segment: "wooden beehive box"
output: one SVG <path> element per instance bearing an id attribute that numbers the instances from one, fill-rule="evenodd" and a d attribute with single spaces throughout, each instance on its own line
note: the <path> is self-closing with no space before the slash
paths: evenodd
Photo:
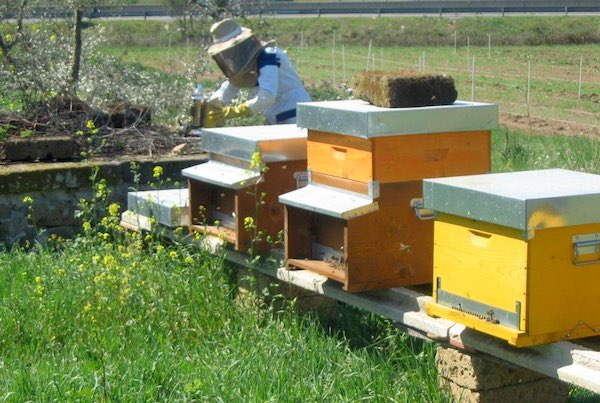
<path id="1" fill-rule="evenodd" d="M 295 125 L 277 125 L 273 126 L 255 126 L 203 129 L 202 137 L 203 147 L 208 153 L 210 161 L 183 170 L 182 174 L 189 179 L 190 230 L 220 237 L 233 246 L 236 251 L 247 252 L 255 235 L 245 224 L 246 218 L 252 218 L 258 229 L 263 233 L 263 242 L 257 243 L 256 247 L 265 251 L 272 246 L 264 240 L 268 236 L 277 239 L 284 226 L 284 210 L 278 199 L 279 195 L 298 188 L 302 179 L 306 174 L 306 130 L 299 128 Z M 259 155 L 260 165 L 255 164 Z"/>
<path id="2" fill-rule="evenodd" d="M 285 250 L 287 266 L 317 272 L 342 283 L 346 291 L 363 291 L 373 289 L 431 282 L 431 270 L 433 227 L 432 222 L 418 219 L 410 206 L 410 200 L 421 193 L 421 181 L 407 181 L 382 185 L 378 199 L 318 185 L 313 183 L 306 188 L 306 192 L 285 194 L 280 199 L 285 205 Z"/>
<path id="3" fill-rule="evenodd" d="M 386 108 L 374 106 L 364 101 L 353 100 L 306 103 L 298 107 L 298 126 L 308 127 L 307 155 L 308 165 L 310 172 L 366 183 L 373 180 L 382 183 L 416 180 L 428 177 L 439 177 L 490 172 L 490 130 L 497 126 L 498 114 L 497 105 L 459 101 L 452 105 L 408 108 Z"/>
<path id="4" fill-rule="evenodd" d="M 434 302 L 427 306 L 428 314 L 449 319 L 504 340 L 517 347 L 598 335 L 600 328 L 600 293 L 597 289 L 600 277 L 600 176 L 591 174 L 557 169 L 424 180 L 424 205 L 436 212 L 434 235 Z"/>
<path id="5" fill-rule="evenodd" d="M 342 283 L 349 292 L 431 282 L 433 226 L 416 218 L 411 206 L 411 200 L 422 196 L 421 180 L 426 177 L 437 177 L 461 174 L 489 172 L 490 166 L 490 130 L 497 125 L 497 105 L 461 102 L 454 105 L 417 108 L 392 109 L 373 106 L 363 101 L 334 101 L 298 104 L 298 125 L 308 128 L 307 159 L 310 183 L 307 187 L 279 196 L 286 209 L 285 249 L 287 266 L 317 272 Z"/>

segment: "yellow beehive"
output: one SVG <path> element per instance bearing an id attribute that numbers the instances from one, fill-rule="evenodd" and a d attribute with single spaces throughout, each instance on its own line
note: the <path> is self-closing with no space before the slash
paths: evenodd
<path id="1" fill-rule="evenodd" d="M 424 206 L 437 212 L 434 227 L 434 303 L 428 304 L 426 313 L 455 321 L 477 330 L 506 340 L 509 344 L 519 347 L 597 335 L 600 328 L 600 293 L 597 289 L 600 277 L 600 176 L 572 171 L 555 169 L 424 180 Z"/>

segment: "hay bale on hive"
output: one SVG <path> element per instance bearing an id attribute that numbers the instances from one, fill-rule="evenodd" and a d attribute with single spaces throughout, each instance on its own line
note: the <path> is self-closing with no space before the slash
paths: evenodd
<path id="1" fill-rule="evenodd" d="M 453 78 L 446 75 L 435 75 L 409 71 L 389 72 L 371 71 L 358 74 L 354 79 L 354 91 L 357 98 L 367 101 L 376 106 L 392 108 L 412 107 L 453 104 L 457 97 Z"/>

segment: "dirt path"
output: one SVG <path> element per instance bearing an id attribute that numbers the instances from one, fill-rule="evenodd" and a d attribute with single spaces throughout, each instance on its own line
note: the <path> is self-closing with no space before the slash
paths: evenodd
<path id="1" fill-rule="evenodd" d="M 501 125 L 511 130 L 516 130 L 534 134 L 555 135 L 578 136 L 583 136 L 596 138 L 600 138 L 600 127 L 586 124 L 582 124 L 570 121 L 569 122 L 553 119 L 544 119 L 540 118 L 508 113 L 501 113 L 499 120 Z"/>

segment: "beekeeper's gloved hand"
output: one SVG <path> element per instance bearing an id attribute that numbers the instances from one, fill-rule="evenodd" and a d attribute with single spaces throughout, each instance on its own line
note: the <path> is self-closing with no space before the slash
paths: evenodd
<path id="1" fill-rule="evenodd" d="M 208 128 L 220 127 L 224 125 L 224 121 L 223 114 L 221 106 L 216 106 L 208 104 L 207 106 L 206 113 L 203 124 L 203 127 Z"/>
<path id="2" fill-rule="evenodd" d="M 222 107 L 223 117 L 225 120 L 242 117 L 251 116 L 252 112 L 247 101 L 243 103 L 238 105 L 228 106 Z"/>
<path id="3" fill-rule="evenodd" d="M 210 109 L 215 117 L 216 118 L 221 118 L 225 120 L 242 117 L 251 116 L 252 112 L 247 101 L 243 103 L 238 105 L 226 106 L 222 107 L 218 106 L 209 106 Z"/>

